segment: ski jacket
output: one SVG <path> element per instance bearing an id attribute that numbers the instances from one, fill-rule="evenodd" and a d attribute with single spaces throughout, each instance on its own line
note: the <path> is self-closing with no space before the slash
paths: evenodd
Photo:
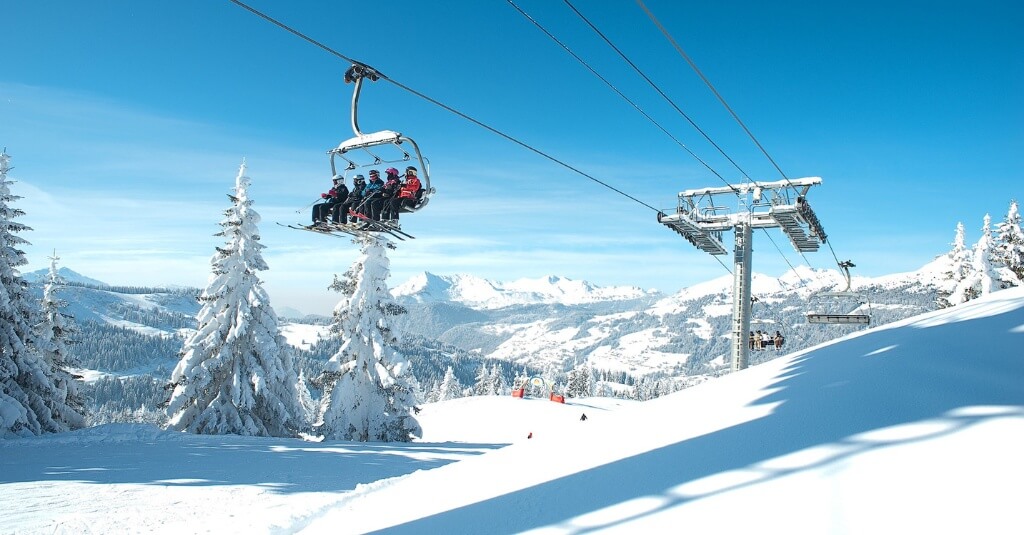
<path id="1" fill-rule="evenodd" d="M 393 177 L 389 177 L 389 178 L 385 183 L 382 190 L 384 197 L 395 197 L 397 194 L 401 186 L 401 182 L 397 178 Z"/>
<path id="2" fill-rule="evenodd" d="M 358 202 L 363 196 L 364 191 L 365 187 L 365 183 L 361 184 L 357 182 L 350 191 L 348 198 L 349 201 L 354 201 Z"/>
<path id="3" fill-rule="evenodd" d="M 364 189 L 363 195 L 368 198 L 373 197 L 381 193 L 384 186 L 384 182 L 378 178 L 377 180 L 371 179 Z"/>
<path id="4" fill-rule="evenodd" d="M 333 187 L 325 194 L 321 196 L 326 199 L 328 203 L 336 203 L 344 200 L 349 196 L 349 191 L 346 185 L 342 184 L 339 186 Z"/>
<path id="5" fill-rule="evenodd" d="M 401 187 L 399 191 L 398 197 L 402 199 L 417 199 L 417 194 L 421 188 L 421 184 L 418 178 L 414 176 L 409 176 Z"/>

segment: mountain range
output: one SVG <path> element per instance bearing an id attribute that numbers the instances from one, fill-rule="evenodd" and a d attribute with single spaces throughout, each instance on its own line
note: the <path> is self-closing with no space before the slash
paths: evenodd
<path id="1" fill-rule="evenodd" d="M 417 377 L 426 392 L 434 387 L 450 364 L 465 387 L 471 385 L 482 364 L 497 363 L 508 377 L 524 372 L 544 374 L 555 382 L 563 380 L 567 371 L 586 362 L 617 392 L 646 378 L 673 381 L 673 390 L 728 372 L 730 364 L 730 327 L 733 279 L 728 275 L 683 289 L 671 295 L 635 287 L 604 287 L 556 276 L 500 282 L 464 274 L 446 275 L 422 273 L 392 288 L 393 295 L 410 313 L 395 317 L 393 328 L 404 336 L 402 350 L 413 361 Z M 115 287 L 64 268 L 59 273 L 69 283 L 59 294 L 69 304 L 65 310 L 84 326 L 83 343 L 74 346 L 87 378 L 150 377 L 151 391 L 134 397 L 154 400 L 174 363 L 183 338 L 194 326 L 199 289 Z M 847 281 L 839 271 L 801 267 L 777 277 L 754 273 L 752 279 L 754 329 L 782 332 L 791 351 L 827 341 L 863 327 L 807 324 L 805 316 L 809 311 L 869 313 L 877 326 L 937 308 L 937 300 L 948 267 L 944 256 L 916 271 L 874 278 L 854 277 L 852 287 L 867 303 L 816 299 L 818 291 L 844 289 Z M 313 377 L 336 349 L 337 341 L 328 340 L 325 317 L 282 320 L 282 331 L 298 351 L 300 367 Z M 24 274 L 39 293 L 48 270 Z M 752 353 L 750 364 L 769 360 L 782 353 L 771 350 Z"/>

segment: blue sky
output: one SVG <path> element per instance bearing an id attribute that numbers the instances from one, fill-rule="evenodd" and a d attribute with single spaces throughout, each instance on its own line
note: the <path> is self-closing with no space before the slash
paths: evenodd
<path id="1" fill-rule="evenodd" d="M 356 258 L 357 250 L 346 241 L 280 228 L 274 222 L 306 221 L 309 212 L 295 213 L 329 187 L 328 149 L 349 137 L 350 86 L 341 81 L 348 64 L 226 1 L 185 0 L 173 3 L 114 1 L 92 4 L 62 1 L 18 2 L 5 6 L 5 30 L 0 35 L 0 141 L 11 156 L 29 239 L 27 271 L 43 267 L 54 249 L 67 267 L 109 283 L 206 285 L 220 217 L 239 164 L 246 159 L 270 270 L 261 274 L 276 305 L 324 313 L 339 299 L 324 288 Z M 840 259 L 854 259 L 862 276 L 914 270 L 949 248 L 957 221 L 963 221 L 973 244 L 985 213 L 1001 221 L 1012 198 L 1024 199 L 1024 36 L 1024 6 L 1018 2 L 685 2 L 650 0 L 646 3 L 790 177 L 821 176 L 824 183 L 808 194 Z M 677 191 L 723 183 L 504 1 L 287 2 L 252 0 L 249 4 L 404 84 L 536 147 L 657 208 L 673 210 Z M 725 273 L 723 266 L 659 224 L 650 210 L 384 81 L 366 85 L 360 104 L 362 130 L 393 129 L 415 138 L 429 158 L 437 194 L 427 210 L 404 218 L 403 227 L 418 237 L 390 254 L 394 286 L 418 271 L 472 274 L 501 281 L 554 274 L 601 284 L 653 287 L 669 292 Z M 779 180 L 779 175 L 635 2 L 580 1 L 574 4 L 755 180 Z M 721 174 L 736 183 L 743 177 L 561 1 L 522 0 L 517 3 Z M 779 275 L 789 267 L 774 245 L 760 232 L 755 235 L 754 271 Z M 827 249 L 800 257 L 779 232 L 772 233 L 790 263 L 823 268 L 835 264 Z"/>

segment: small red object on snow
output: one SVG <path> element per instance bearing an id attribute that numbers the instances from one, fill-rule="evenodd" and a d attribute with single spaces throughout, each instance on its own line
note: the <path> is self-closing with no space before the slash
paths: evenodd
<path id="1" fill-rule="evenodd" d="M 522 389 L 516 389 L 512 390 L 511 395 L 514 397 L 520 398 L 524 398 L 525 392 L 525 388 L 520 388 Z"/>
<path id="2" fill-rule="evenodd" d="M 564 396 L 553 392 L 550 395 L 549 399 L 552 401 L 565 404 Z"/>

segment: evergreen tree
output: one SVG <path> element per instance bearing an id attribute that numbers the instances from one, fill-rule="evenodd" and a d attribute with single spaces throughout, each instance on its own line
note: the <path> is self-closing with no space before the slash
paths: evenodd
<path id="1" fill-rule="evenodd" d="M 301 428 L 305 430 L 309 429 L 312 425 L 315 419 L 318 406 L 313 399 L 309 390 L 305 376 L 305 371 L 300 371 L 296 388 L 299 404 L 302 409 L 302 424 Z"/>
<path id="2" fill-rule="evenodd" d="M 491 369 L 487 366 L 486 362 L 481 362 L 480 366 L 474 380 L 474 385 L 473 389 L 474 395 L 479 396 L 490 395 L 494 394 L 493 390 L 494 384 L 492 376 Z"/>
<path id="3" fill-rule="evenodd" d="M 440 385 L 438 394 L 437 401 L 443 401 L 462 397 L 462 387 L 454 373 L 453 367 L 449 365 L 446 370 L 444 377 Z"/>
<path id="4" fill-rule="evenodd" d="M 995 243 L 993 253 L 996 258 L 997 263 L 1009 272 L 1003 278 L 1008 284 L 1016 286 L 1024 284 L 1024 232 L 1021 228 L 1021 218 L 1016 200 L 1012 200 L 1005 220 L 996 226 Z"/>
<path id="5" fill-rule="evenodd" d="M 57 296 L 55 292 L 66 284 L 58 273 L 57 262 L 60 258 L 55 255 L 51 259 L 47 281 L 44 287 L 41 305 L 42 319 L 37 325 L 38 346 L 45 362 L 52 372 L 57 392 L 54 402 L 60 409 L 57 416 L 68 429 L 76 429 L 86 426 L 86 400 L 80 390 L 79 377 L 73 376 L 69 370 L 70 365 L 75 364 L 68 348 L 73 336 L 80 333 L 71 317 L 61 312 L 68 304 Z"/>
<path id="6" fill-rule="evenodd" d="M 320 381 L 325 388 L 317 429 L 326 439 L 364 441 L 408 441 L 421 434 L 420 424 L 411 413 L 416 410 L 415 381 L 408 361 L 396 348 L 398 340 L 389 323 L 389 317 L 406 313 L 406 309 L 393 301 L 386 283 L 389 272 L 389 264 L 382 241 L 372 237 L 354 239 L 361 247 L 361 255 L 340 280 L 336 277 L 330 288 L 344 295 L 334 311 L 331 332 L 343 340 L 341 347 L 331 358 Z"/>
<path id="7" fill-rule="evenodd" d="M 496 361 L 492 367 L 490 372 L 491 392 L 494 395 L 506 395 L 509 390 L 508 384 L 504 377 L 501 367 Z"/>
<path id="8" fill-rule="evenodd" d="M 969 272 L 956 286 L 951 296 L 954 304 L 962 303 L 980 296 L 989 295 L 997 286 L 999 276 L 991 263 L 992 249 L 993 245 L 990 227 L 991 217 L 986 213 L 982 230 L 982 235 L 974 246 L 972 252 L 972 258 Z"/>
<path id="9" fill-rule="evenodd" d="M 570 397 L 589 397 L 594 395 L 594 379 L 593 374 L 589 366 L 584 364 L 571 370 L 568 374 L 566 389 L 566 395 Z"/>
<path id="10" fill-rule="evenodd" d="M 962 222 L 957 222 L 956 232 L 952 246 L 952 250 L 948 253 L 951 260 L 951 268 L 952 280 L 958 283 L 969 275 L 973 255 L 970 248 L 966 246 L 965 229 Z"/>
<path id="11" fill-rule="evenodd" d="M 940 308 L 948 307 L 961 301 L 951 299 L 956 287 L 969 275 L 972 258 L 972 252 L 966 245 L 964 224 L 958 221 L 954 240 L 951 245 L 952 249 L 945 255 L 949 260 L 949 269 L 945 274 L 946 285 L 939 290 L 938 304 Z"/>
<path id="12" fill-rule="evenodd" d="M 250 182 L 243 163 L 239 170 L 233 195 L 227 195 L 232 203 L 220 224 L 223 230 L 216 235 L 226 237 L 226 246 L 217 248 L 211 260 L 212 272 L 208 285 L 199 298 L 203 304 L 197 316 L 197 331 L 186 340 L 181 351 L 181 358 L 171 376 L 172 393 L 167 409 L 170 428 L 200 434 L 228 434 L 287 437 L 295 435 L 304 423 L 296 389 L 297 378 L 292 363 L 292 350 L 280 333 L 278 321 L 256 272 L 268 269 L 262 257 L 258 230 L 259 214 L 253 210 L 247 192 Z"/>
<path id="13" fill-rule="evenodd" d="M 28 243 L 16 233 L 31 229 L 13 220 L 25 214 L 22 210 L 11 207 L 10 203 L 20 198 L 10 192 L 9 156 L 3 151 L 0 155 L 0 437 L 28 436 L 67 431 L 70 423 L 77 422 L 81 416 L 65 403 L 66 398 L 56 383 L 53 369 L 40 354 L 38 336 L 31 326 L 36 323 L 38 311 L 31 303 L 27 282 L 19 274 L 17 267 L 28 263 L 19 247 Z"/>

